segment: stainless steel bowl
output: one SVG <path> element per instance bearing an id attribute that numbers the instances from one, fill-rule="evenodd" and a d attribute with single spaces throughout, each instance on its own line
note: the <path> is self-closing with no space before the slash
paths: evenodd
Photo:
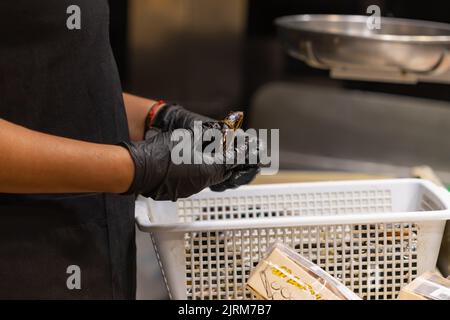
<path id="1" fill-rule="evenodd" d="M 332 76 L 342 77 L 390 80 L 413 82 L 420 78 L 429 79 L 434 77 L 450 79 L 450 56 L 449 52 L 450 44 L 450 25 L 441 23 L 404 19 L 381 17 L 380 29 L 370 30 L 367 24 L 368 16 L 328 15 L 297 15 L 278 18 L 275 22 L 278 28 L 279 37 L 285 49 L 289 55 L 302 60 L 314 67 L 332 70 Z"/>

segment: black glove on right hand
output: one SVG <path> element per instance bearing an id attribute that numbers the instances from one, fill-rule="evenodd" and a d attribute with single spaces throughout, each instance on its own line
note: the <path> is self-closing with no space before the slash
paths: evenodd
<path id="1" fill-rule="evenodd" d="M 129 142 L 122 142 L 121 145 L 129 150 L 135 165 L 135 178 L 126 194 L 141 194 L 147 197 L 151 197 L 155 200 L 170 200 L 174 201 L 180 198 L 184 198 L 199 192 L 203 189 L 212 185 L 217 184 L 227 179 L 235 165 L 225 164 L 174 164 L 171 158 L 171 152 L 177 142 L 171 141 L 171 131 L 157 133 L 143 141 L 135 143 Z M 192 154 L 198 153 L 192 140 Z"/>
<path id="2" fill-rule="evenodd" d="M 231 175 L 227 179 L 220 183 L 210 187 L 211 191 L 220 192 L 230 189 L 234 189 L 240 186 L 248 184 L 253 181 L 253 180 L 260 171 L 259 155 L 259 151 L 263 149 L 263 147 L 257 137 L 258 136 L 251 135 L 240 130 L 235 132 L 233 141 L 231 141 L 230 150 L 229 152 L 234 152 L 237 157 L 238 152 L 245 156 L 245 164 L 239 164 L 233 168 Z M 245 141 L 238 146 L 237 144 L 238 140 Z"/>
<path id="3" fill-rule="evenodd" d="M 176 104 L 166 104 L 159 109 L 154 117 L 153 121 L 150 127 L 158 128 L 162 131 L 167 131 L 181 128 L 188 129 L 193 129 L 195 121 L 201 121 L 202 123 L 213 122 L 217 121 L 207 117 L 187 110 L 181 106 Z"/>
<path id="4" fill-rule="evenodd" d="M 260 167 L 257 165 L 240 165 L 234 169 L 231 173 L 230 177 L 225 180 L 221 183 L 210 186 L 210 189 L 215 192 L 222 192 L 228 189 L 235 189 L 241 186 L 246 185 L 253 181 L 256 176 L 260 171 Z"/>
<path id="5" fill-rule="evenodd" d="M 155 114 L 152 122 L 148 130 L 146 131 L 145 138 L 148 139 L 162 131 L 170 131 L 180 128 L 189 129 L 193 129 L 195 121 L 201 121 L 204 129 L 217 129 L 222 131 L 226 129 L 223 121 L 217 121 L 202 115 L 187 110 L 180 105 L 172 104 L 166 104 L 159 108 Z M 246 154 L 246 164 L 241 164 L 234 167 L 228 178 L 220 183 L 210 186 L 211 190 L 218 192 L 224 191 L 227 189 L 234 189 L 242 185 L 250 183 L 260 171 L 260 167 L 259 164 L 250 165 L 248 161 L 248 154 Z M 259 146 L 253 150 L 241 150 L 238 152 L 257 152 L 261 146 Z M 250 137 L 248 138 L 259 144 L 257 137 Z M 230 118 L 229 120 L 235 120 Z M 246 145 L 248 148 L 248 143 Z"/>

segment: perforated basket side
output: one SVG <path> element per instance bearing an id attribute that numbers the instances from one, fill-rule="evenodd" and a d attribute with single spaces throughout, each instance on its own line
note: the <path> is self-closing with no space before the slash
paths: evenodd
<path id="1" fill-rule="evenodd" d="M 147 230 L 154 230 L 163 267 L 168 280 L 168 285 L 175 299 L 246 299 L 251 297 L 245 286 L 246 280 L 251 271 L 272 244 L 278 241 L 285 243 L 323 268 L 365 299 L 393 299 L 402 287 L 421 273 L 435 265 L 445 218 L 450 216 L 448 210 L 449 202 L 443 192 L 425 182 L 415 180 L 309 184 L 255 188 L 250 187 L 219 194 L 208 192 L 169 205 L 159 205 L 156 222 L 164 224 L 158 226 L 146 225 Z M 288 228 L 276 222 L 293 217 Z M 306 226 L 299 222 L 316 217 L 314 224 Z M 170 218 L 160 219 L 168 208 Z M 239 227 L 236 222 L 244 218 L 245 226 Z M 378 216 L 381 212 L 385 218 L 384 222 Z M 410 210 L 425 211 L 423 215 Z M 411 221 L 398 223 L 386 221 Z M 365 221 L 364 215 L 372 217 Z M 401 216 L 402 220 L 394 220 Z"/>
<path id="2" fill-rule="evenodd" d="M 270 194 L 270 190 L 266 194 L 254 195 L 244 193 L 240 196 L 226 196 L 195 199 L 187 199 L 176 202 L 179 222 L 190 222 L 210 220 L 252 219 L 294 216 L 337 215 L 341 214 L 362 213 L 392 212 L 392 193 L 388 187 L 378 190 L 368 189 L 349 191 L 309 192 L 303 191 L 280 194 Z"/>
<path id="3" fill-rule="evenodd" d="M 417 275 L 417 240 L 418 242 L 417 225 L 413 223 L 395 224 L 349 225 L 288 228 L 250 229 L 230 231 L 202 232 L 185 233 L 186 281 L 186 294 L 189 299 L 251 299 L 251 293 L 245 289 L 245 283 L 250 273 L 271 245 L 278 241 L 285 243 L 327 271 L 364 299 L 394 299 L 401 287 L 414 279 Z"/>

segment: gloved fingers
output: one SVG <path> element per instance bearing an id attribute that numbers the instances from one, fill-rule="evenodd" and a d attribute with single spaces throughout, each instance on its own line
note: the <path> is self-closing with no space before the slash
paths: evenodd
<path id="1" fill-rule="evenodd" d="M 230 163 L 234 158 L 235 163 L 242 165 L 260 165 L 260 156 L 261 144 L 257 136 L 245 132 L 241 130 L 237 130 L 233 133 L 228 133 L 225 140 L 226 146 L 225 145 L 226 154 L 225 158 L 230 160 Z"/>
<path id="2" fill-rule="evenodd" d="M 240 186 L 248 184 L 253 181 L 256 176 L 260 171 L 260 168 L 257 166 L 253 166 L 251 167 L 245 167 L 247 168 L 242 167 L 232 172 L 229 178 L 219 184 L 213 185 L 209 188 L 213 191 L 218 192 L 226 191 L 224 190 L 228 189 L 234 189 Z"/>
<path id="3" fill-rule="evenodd" d="M 186 198 L 201 191 L 213 184 L 218 184 L 230 178 L 232 172 L 226 172 L 223 166 L 215 164 L 209 165 L 191 164 L 187 170 L 186 169 L 185 165 L 173 165 L 169 168 L 168 175 L 170 179 L 163 182 L 155 192 L 149 196 L 155 200 L 174 201 L 181 198 Z"/>
<path id="4" fill-rule="evenodd" d="M 173 130 L 182 128 L 187 129 L 193 129 L 195 121 L 200 121 L 203 123 L 210 122 L 214 122 L 216 121 L 210 118 L 187 110 L 181 106 L 176 104 L 167 104 L 161 108 L 157 113 L 153 122 L 153 126 L 159 128 L 163 131 Z"/>
<path id="5" fill-rule="evenodd" d="M 161 131 L 160 129 L 155 127 L 150 127 L 145 133 L 145 135 L 144 140 L 148 140 L 154 137 L 160 133 Z"/>
<path id="6" fill-rule="evenodd" d="M 251 182 L 259 171 L 259 165 L 257 156 L 258 146 L 258 139 L 251 135 L 237 131 L 231 140 L 236 142 L 224 153 L 223 136 L 218 139 L 219 148 L 211 154 L 207 153 L 201 140 L 197 143 L 193 129 L 185 129 L 186 133 L 182 140 L 173 140 L 173 131 L 163 131 L 157 128 L 151 128 L 146 134 L 146 141 L 124 144 L 129 150 L 135 163 L 135 178 L 128 193 L 139 193 L 157 200 L 174 200 L 187 197 L 198 192 L 207 187 L 212 186 L 212 190 L 219 191 L 240 186 Z M 205 127 L 221 128 L 220 123 L 206 122 Z M 174 159 L 174 155 L 180 157 Z"/>

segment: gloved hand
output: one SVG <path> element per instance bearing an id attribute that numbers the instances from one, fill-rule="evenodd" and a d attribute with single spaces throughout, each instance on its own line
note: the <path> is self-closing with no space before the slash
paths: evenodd
<path id="1" fill-rule="evenodd" d="M 179 128 L 192 129 L 195 121 L 202 121 L 204 128 L 210 128 L 223 129 L 223 124 L 208 117 L 191 112 L 179 105 L 166 104 L 159 107 L 155 112 L 152 120 L 150 124 L 151 126 L 147 131 L 145 137 L 148 139 L 162 131 L 174 130 Z M 210 186 L 211 190 L 218 192 L 224 191 L 227 189 L 234 189 L 242 185 L 250 183 L 260 171 L 259 164 L 249 164 L 249 152 L 255 152 L 255 150 L 250 150 L 248 147 L 250 140 L 247 140 L 243 150 L 239 152 L 247 152 L 246 157 L 246 164 L 241 164 L 234 167 L 229 173 L 228 179 L 217 184 Z M 258 143 L 257 138 L 248 136 L 252 141 Z M 260 146 L 258 145 L 256 152 L 259 150 Z M 232 150 L 235 152 L 238 150 Z"/>
<path id="2" fill-rule="evenodd" d="M 156 106 L 158 109 L 154 111 L 154 114 L 150 124 L 149 122 L 149 128 L 153 127 L 165 131 L 177 129 L 181 128 L 188 129 L 193 129 L 195 121 L 200 121 L 204 123 L 209 122 L 218 122 L 210 118 L 187 110 L 180 105 L 172 104 L 166 104 L 161 106 Z"/>
<path id="3" fill-rule="evenodd" d="M 217 192 L 221 192 L 227 189 L 234 189 L 240 186 L 248 184 L 252 181 L 260 171 L 259 152 L 262 148 L 262 146 L 256 136 L 251 135 L 240 130 L 235 132 L 234 143 L 234 148 L 227 152 L 234 152 L 236 157 L 240 153 L 245 156 L 245 164 L 239 164 L 234 167 L 229 178 L 220 183 L 210 187 L 211 190 Z M 237 142 L 240 139 L 246 142 L 238 146 Z M 257 161 L 251 161 L 252 159 Z"/>
<path id="4" fill-rule="evenodd" d="M 180 198 L 184 198 L 196 193 L 207 187 L 221 182 L 228 179 L 236 165 L 232 164 L 192 164 L 175 164 L 171 158 L 171 151 L 178 142 L 171 141 L 171 137 L 172 131 L 158 132 L 146 140 L 137 143 L 129 142 L 122 142 L 121 145 L 128 149 L 135 165 L 135 176 L 132 184 L 126 194 L 140 194 L 158 200 L 170 200 L 174 201 Z M 198 155 L 198 150 L 195 150 L 195 143 L 191 141 L 192 150 L 191 151 L 193 155 Z"/>
<path id="5" fill-rule="evenodd" d="M 224 181 L 218 184 L 210 186 L 210 189 L 215 192 L 222 192 L 228 189 L 235 189 L 243 185 L 250 184 L 256 176 L 260 171 L 259 165 L 237 165 L 239 166 L 232 171 L 230 177 Z"/>

